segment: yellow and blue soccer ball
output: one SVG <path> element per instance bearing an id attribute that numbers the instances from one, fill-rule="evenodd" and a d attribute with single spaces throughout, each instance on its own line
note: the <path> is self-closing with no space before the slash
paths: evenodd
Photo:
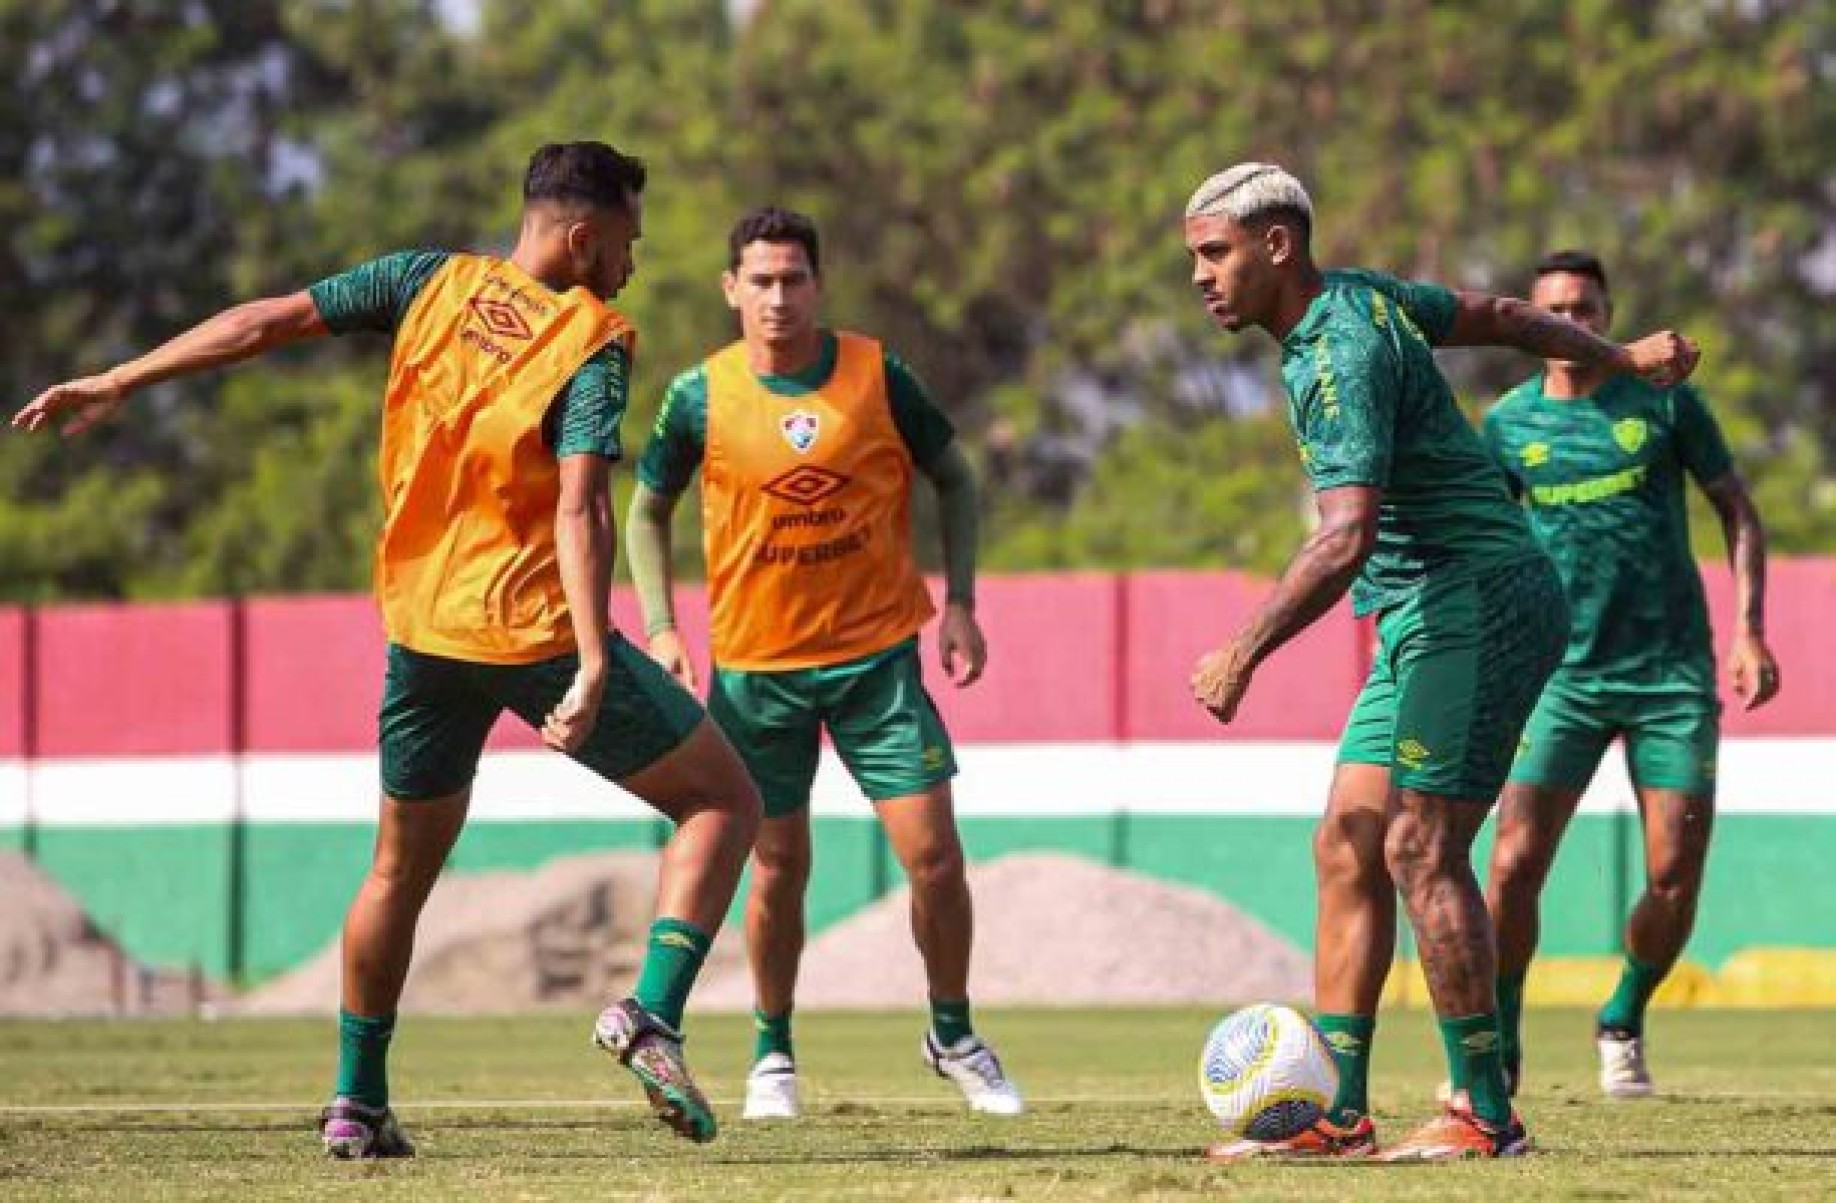
<path id="1" fill-rule="evenodd" d="M 1287 1139 L 1309 1128 L 1327 1112 L 1338 1088 L 1338 1072 L 1330 1050 L 1312 1022 L 1291 1007 L 1257 1003 L 1225 1017 L 1210 1032 L 1199 1061 L 1199 1084 L 1203 1100 L 1229 1136 L 1271 1141 Z"/>

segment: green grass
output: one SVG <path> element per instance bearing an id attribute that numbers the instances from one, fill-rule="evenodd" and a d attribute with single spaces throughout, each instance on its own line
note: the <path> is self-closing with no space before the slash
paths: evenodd
<path id="1" fill-rule="evenodd" d="M 690 1053 L 728 1125 L 713 1146 L 680 1143 L 634 1106 L 580 1106 L 579 1100 L 632 1101 L 636 1089 L 587 1045 L 587 1016 L 475 1020 L 411 1018 L 397 1035 L 393 1081 L 401 1112 L 422 1153 L 414 1162 L 352 1165 L 325 1162 L 313 1134 L 314 1110 L 329 1082 L 335 1041 L 330 1021 L 0 1023 L 0 1106 L 280 1103 L 282 1110 L 0 1112 L 0 1199 L 372 1199 L 376 1200 L 837 1199 L 1438 1199 L 1807 1199 L 1836 1193 L 1836 1018 L 1827 1013 L 1660 1013 L 1654 1020 L 1654 1069 L 1667 1096 L 1661 1103 L 1606 1105 L 1594 1096 L 1589 1018 L 1580 1012 L 1533 1013 L 1526 1114 L 1543 1151 L 1523 1162 L 1423 1167 L 1207 1167 L 1194 1154 L 1213 1136 L 1192 1077 L 1197 1049 L 1213 1014 L 1193 1011 L 988 1011 L 979 1018 L 1036 1104 L 1017 1122 L 969 1117 L 916 1060 L 916 1015 L 812 1015 L 800 1019 L 799 1041 L 811 1114 L 797 1126 L 741 1126 L 732 1105 L 751 1040 L 743 1019 L 694 1020 Z M 1389 1136 L 1427 1115 L 1440 1070 L 1437 1041 L 1424 1015 L 1403 1012 L 1383 1019 L 1373 1080 L 1381 1125 Z M 416 1106 L 469 1100 L 574 1102 L 546 1108 Z"/>

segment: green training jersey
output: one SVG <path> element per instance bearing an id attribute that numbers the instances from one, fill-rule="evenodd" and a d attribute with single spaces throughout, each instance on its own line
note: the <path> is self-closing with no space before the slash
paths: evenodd
<path id="1" fill-rule="evenodd" d="M 1376 544 L 1351 591 L 1356 615 L 1385 610 L 1415 595 L 1428 578 L 1470 573 L 1540 554 L 1526 520 L 1481 441 L 1460 410 L 1430 348 L 1446 336 L 1455 318 L 1455 294 L 1439 285 L 1406 282 L 1370 271 L 1326 271 L 1323 290 L 1282 343 L 1282 373 L 1301 459 L 1316 492 L 1359 484 L 1382 490 Z"/>
<path id="2" fill-rule="evenodd" d="M 649 440 L 638 462 L 637 476 L 653 492 L 677 494 L 687 488 L 705 455 L 708 405 L 706 367 L 699 365 L 676 376 L 667 390 Z M 909 367 L 890 351 L 882 352 L 892 419 L 914 462 L 921 470 L 930 465 L 954 438 L 954 428 Z M 833 332 L 825 332 L 820 357 L 802 372 L 785 376 L 762 375 L 759 380 L 770 392 L 789 399 L 804 395 L 826 383 L 836 367 L 839 343 Z"/>
<path id="3" fill-rule="evenodd" d="M 1558 401 L 1545 396 L 1541 375 L 1508 392 L 1485 416 L 1483 431 L 1487 446 L 1526 503 L 1534 531 L 1558 566 L 1574 617 L 1564 668 L 1587 675 L 1644 681 L 1663 674 L 1700 675 L 1713 688 L 1712 644 L 1703 589 L 1691 547 L 1684 489 L 1685 473 L 1704 486 L 1728 474 L 1733 464 L 1719 427 L 1696 390 L 1686 385 L 1663 390 L 1632 376 L 1615 377 L 1589 397 Z"/>
<path id="4" fill-rule="evenodd" d="M 393 336 L 418 294 L 448 258 L 448 251 L 404 251 L 382 256 L 316 283 L 308 291 L 328 328 L 337 336 L 364 330 Z M 614 342 L 595 354 L 576 372 L 548 412 L 544 425 L 547 442 L 558 458 L 592 453 L 614 461 L 622 457 L 620 425 L 628 403 L 629 360 L 624 347 Z"/>

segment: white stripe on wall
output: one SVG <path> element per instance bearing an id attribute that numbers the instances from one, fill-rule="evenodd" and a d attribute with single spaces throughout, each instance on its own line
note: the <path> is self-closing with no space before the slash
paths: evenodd
<path id="1" fill-rule="evenodd" d="M 483 821 L 542 819 L 633 819 L 654 817 L 655 811 L 563 756 L 538 750 L 492 753 L 483 758 L 474 787 L 470 818 Z M 375 755 L 250 756 L 245 771 L 245 815 L 254 822 L 368 821 L 375 816 L 381 783 Z"/>
<path id="2" fill-rule="evenodd" d="M 27 788 L 24 762 L 12 759 L 0 759 L 0 827 L 17 827 L 23 823 L 27 814 Z"/>
<path id="3" fill-rule="evenodd" d="M 1336 749 L 1328 742 L 1221 742 L 969 744 L 957 749 L 962 772 L 956 783 L 959 812 L 968 817 L 1096 816 L 1123 811 L 1140 814 L 1316 816 L 1322 810 Z M 238 778 L 231 758 L 134 758 L 0 763 L 0 825 L 17 825 L 24 816 L 29 772 L 31 812 L 39 823 L 61 826 L 223 822 L 234 816 L 239 800 L 245 817 L 260 822 L 369 822 L 375 813 L 378 777 L 374 755 L 250 756 Z M 479 821 L 646 818 L 649 808 L 564 758 L 541 750 L 487 754 L 476 783 L 472 814 Z M 1836 738 L 1728 740 L 1722 748 L 1720 806 L 1725 813 L 1836 815 Z M 825 752 L 811 803 L 817 815 L 867 817 L 869 809 L 833 752 Z M 1610 755 L 1583 803 L 1584 812 L 1603 813 L 1630 808 L 1633 797 L 1620 755 Z"/>
<path id="4" fill-rule="evenodd" d="M 235 817 L 238 782 L 234 761 L 228 757 L 125 757 L 81 760 L 37 760 L 28 764 L 30 803 L 33 817 L 42 824 L 64 826 L 223 823 Z"/>

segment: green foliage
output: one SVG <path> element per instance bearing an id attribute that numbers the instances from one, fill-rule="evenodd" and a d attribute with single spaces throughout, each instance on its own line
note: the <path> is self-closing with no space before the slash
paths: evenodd
<path id="1" fill-rule="evenodd" d="M 635 454 L 669 376 L 733 336 L 718 288 L 727 227 L 742 208 L 770 201 L 807 207 L 823 225 L 830 318 L 884 337 L 915 365 L 975 445 L 993 428 L 1025 458 L 1056 449 L 1053 470 L 990 480 L 989 562 L 997 567 L 1278 566 L 1306 519 L 1299 474 L 1277 417 L 1271 343 L 1217 334 L 1190 297 L 1177 217 L 1190 187 L 1224 163 L 1255 156 L 1286 162 L 1314 186 L 1321 258 L 1515 292 L 1538 252 L 1585 243 L 1609 261 L 1623 334 L 1674 324 L 1705 343 L 1702 383 L 1730 431 L 1780 551 L 1836 551 L 1836 201 L 1826 164 L 1836 137 L 1836 8 L 1714 0 L 1485 6 L 1309 0 L 1260 7 L 1195 0 L 773 0 L 736 28 L 722 0 L 479 2 L 475 28 L 449 25 L 439 0 L 204 0 L 182 5 L 0 0 L 0 303 L 0 373 L 17 405 L 53 379 L 113 362 L 242 297 L 289 289 L 404 245 L 506 248 L 515 235 L 521 165 L 540 141 L 600 136 L 651 164 L 639 275 L 620 302 L 643 330 L 626 441 Z M 378 342 L 354 338 L 288 355 L 261 369 L 171 384 L 136 402 L 127 421 L 75 444 L 0 437 L 0 596 L 31 598 L 361 587 L 370 561 Z M 1446 365 L 1463 395 L 1480 404 L 1535 367 L 1506 353 L 1450 353 Z"/>
<path id="2" fill-rule="evenodd" d="M 993 568 L 1078 568 L 1096 565 L 1119 569 L 1162 567 L 1220 568 L 1278 573 L 1306 530 L 1313 507 L 1297 468 L 1292 436 L 1281 416 L 1268 415 L 1236 421 L 1214 421 L 1189 430 L 1167 423 L 1144 423 L 1120 435 L 1065 514 L 1042 521 L 997 510 L 987 559 Z"/>

